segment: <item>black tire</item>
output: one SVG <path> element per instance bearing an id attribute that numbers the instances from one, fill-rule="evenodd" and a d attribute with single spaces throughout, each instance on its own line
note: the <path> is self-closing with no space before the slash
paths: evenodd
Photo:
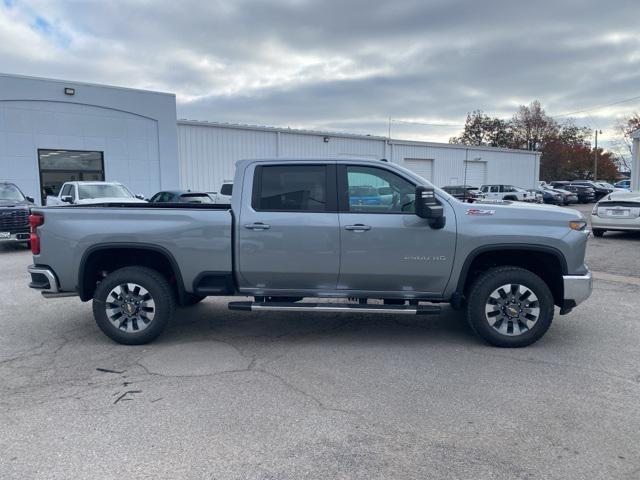
<path id="1" fill-rule="evenodd" d="M 508 201 L 517 201 L 517 197 L 508 195 L 508 196 L 503 197 L 503 200 Z"/>
<path id="2" fill-rule="evenodd" d="M 606 231 L 607 230 L 594 228 L 593 230 L 592 228 L 592 232 L 595 237 L 603 237 L 603 236 Z"/>
<path id="3" fill-rule="evenodd" d="M 186 293 L 182 301 L 180 302 L 180 306 L 185 307 L 191 306 L 195 305 L 200 302 L 206 298 L 206 296 L 198 295 L 194 294 L 190 294 Z"/>
<path id="4" fill-rule="evenodd" d="M 174 292 L 166 279 L 159 272 L 145 267 L 133 266 L 119 269 L 112 272 L 97 286 L 93 299 L 93 314 L 99 328 L 110 338 L 118 343 L 128 345 L 139 345 L 148 343 L 162 334 L 174 314 L 176 302 Z M 140 286 L 148 292 L 153 303 L 153 319 L 147 323 L 141 322 L 144 328 L 139 331 L 127 331 L 117 327 L 109 318 L 107 312 L 108 305 L 107 298 L 112 298 L 111 293 L 115 288 L 128 283 L 132 283 Z M 114 322 L 120 320 L 114 316 Z M 135 325 L 132 320 L 129 325 Z"/>
<path id="5" fill-rule="evenodd" d="M 554 314 L 554 299 L 548 286 L 539 276 L 523 268 L 510 266 L 503 266 L 490 269 L 479 277 L 472 286 L 467 301 L 467 319 L 473 331 L 488 343 L 494 346 L 508 348 L 516 348 L 528 346 L 540 339 L 550 327 Z M 506 284 L 520 285 L 529 290 L 537 299 L 538 316 L 534 324 L 523 332 L 518 334 L 514 334 L 516 326 L 511 320 L 498 320 L 496 324 L 506 322 L 507 330 L 511 327 L 511 335 L 500 333 L 496 327 L 490 324 L 489 316 L 494 312 L 485 313 L 485 308 L 490 301 L 490 296 Z M 522 324 L 518 323 L 517 328 L 520 333 Z"/>

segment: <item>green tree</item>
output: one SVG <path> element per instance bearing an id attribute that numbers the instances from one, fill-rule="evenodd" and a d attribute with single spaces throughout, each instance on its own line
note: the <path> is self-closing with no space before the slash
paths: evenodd
<path id="1" fill-rule="evenodd" d="M 512 136 L 509 122 L 494 117 L 490 117 L 480 110 L 476 110 L 471 113 L 468 113 L 463 131 L 459 136 L 450 138 L 450 143 L 481 146 L 479 145 L 484 145 L 496 147 L 510 147 L 512 143 Z"/>

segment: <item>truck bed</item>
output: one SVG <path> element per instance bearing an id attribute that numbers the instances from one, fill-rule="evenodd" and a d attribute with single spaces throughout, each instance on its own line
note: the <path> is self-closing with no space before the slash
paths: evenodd
<path id="1" fill-rule="evenodd" d="M 185 292 L 192 292 L 198 276 L 203 272 L 214 272 L 221 274 L 232 272 L 232 215 L 228 205 L 204 204 L 140 204 L 75 205 L 34 208 L 32 212 L 44 215 L 44 224 L 38 228 L 42 247 L 41 254 L 34 257 L 35 263 L 42 265 L 55 265 L 60 287 L 63 291 L 78 291 L 78 274 L 88 255 L 102 248 L 128 248 L 147 247 L 167 254 L 178 267 Z"/>

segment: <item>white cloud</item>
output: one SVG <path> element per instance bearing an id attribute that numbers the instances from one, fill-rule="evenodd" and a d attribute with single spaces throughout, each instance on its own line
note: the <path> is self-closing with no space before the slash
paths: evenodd
<path id="1" fill-rule="evenodd" d="M 212 120 L 346 130 L 386 134 L 389 117 L 447 123 L 462 123 L 467 112 L 479 108 L 501 117 L 510 117 L 519 104 L 539 98 L 551 114 L 576 110 L 638 95 L 640 64 L 636 1 L 622 1 L 604 11 L 597 1 L 493 2 L 490 6 L 473 0 L 402 0 L 380 3 L 365 0 L 294 0 L 265 2 L 261 0 L 105 1 L 7 0 L 0 4 L 0 71 L 176 92 L 180 116 Z M 586 124 L 609 131 L 616 117 L 640 107 L 639 103 L 618 105 L 579 117 Z M 457 128 L 393 125 L 395 135 L 446 141 Z"/>

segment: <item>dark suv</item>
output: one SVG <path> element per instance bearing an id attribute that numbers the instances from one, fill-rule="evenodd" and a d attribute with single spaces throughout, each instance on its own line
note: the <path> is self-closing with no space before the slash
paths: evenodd
<path id="1" fill-rule="evenodd" d="M 579 180 L 571 182 L 572 185 L 581 186 L 585 186 L 593 188 L 596 196 L 596 202 L 613 191 L 613 189 L 610 189 L 604 186 L 591 181 L 586 181 Z"/>
<path id="2" fill-rule="evenodd" d="M 25 196 L 14 183 L 0 182 L 0 243 L 8 242 L 28 244 L 30 238 L 29 217 L 30 209 L 34 204 L 33 198 Z"/>
<path id="3" fill-rule="evenodd" d="M 588 185 L 577 184 L 566 181 L 555 181 L 550 183 L 553 188 L 565 190 L 569 191 L 576 194 L 580 203 L 591 203 L 596 201 L 596 194 L 595 189 Z"/>

